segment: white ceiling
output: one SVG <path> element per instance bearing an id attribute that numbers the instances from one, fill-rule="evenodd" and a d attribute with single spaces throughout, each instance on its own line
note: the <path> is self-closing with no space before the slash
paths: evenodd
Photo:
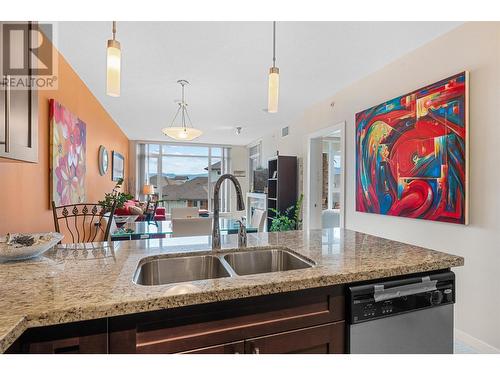
<path id="1" fill-rule="evenodd" d="M 340 89 L 378 69 L 395 59 L 457 26 L 458 22 L 277 22 L 277 65 L 280 69 L 280 101 L 278 114 L 270 114 L 263 111 L 267 104 L 267 73 L 272 61 L 272 24 L 268 22 L 117 22 L 117 38 L 122 46 L 122 82 L 121 97 L 113 98 L 105 95 L 106 40 L 111 37 L 111 22 L 57 22 L 55 44 L 130 139 L 153 140 L 170 140 L 161 133 L 161 128 L 169 125 L 177 109 L 176 101 L 180 98 L 180 86 L 175 83 L 179 79 L 186 79 L 192 84 L 186 88 L 186 96 L 193 125 L 205 132 L 196 142 L 207 143 L 244 145 L 274 129 L 288 125 L 309 106 L 336 93 Z M 234 131 L 237 126 L 244 127 L 240 136 Z"/>

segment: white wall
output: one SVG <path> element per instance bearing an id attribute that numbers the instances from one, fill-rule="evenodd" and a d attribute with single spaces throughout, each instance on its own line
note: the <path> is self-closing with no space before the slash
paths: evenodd
<path id="1" fill-rule="evenodd" d="M 263 138 L 264 155 L 273 155 L 278 149 L 280 154 L 306 157 L 307 146 L 305 140 L 310 133 L 346 120 L 346 227 L 355 230 L 451 253 L 465 257 L 465 267 L 455 269 L 457 281 L 456 328 L 496 348 L 500 348 L 500 324 L 497 319 L 500 315 L 500 111 L 500 23 L 482 23 L 467 23 L 410 53 L 307 110 L 300 119 L 290 125 L 290 136 L 280 139 L 275 132 Z M 361 213 L 355 212 L 355 132 L 354 117 L 355 113 L 392 98 L 447 77 L 464 70 L 470 70 L 470 226 L 465 226 L 411 219 Z M 335 102 L 334 109 L 330 105 L 331 101 Z"/>

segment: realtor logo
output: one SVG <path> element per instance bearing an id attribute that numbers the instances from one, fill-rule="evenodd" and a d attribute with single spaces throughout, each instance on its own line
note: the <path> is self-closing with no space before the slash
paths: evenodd
<path id="1" fill-rule="evenodd" d="M 56 89 L 57 76 L 55 75 L 54 52 L 52 44 L 52 24 L 26 23 L 3 23 L 1 31 L 2 37 L 2 66 L 3 84 L 10 86 L 11 89 L 25 89 L 29 88 L 44 89 Z"/>

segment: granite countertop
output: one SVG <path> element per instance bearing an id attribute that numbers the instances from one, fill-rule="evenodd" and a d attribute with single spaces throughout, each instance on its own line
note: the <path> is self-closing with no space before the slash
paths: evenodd
<path id="1" fill-rule="evenodd" d="M 61 245 L 30 261 L 0 264 L 0 352 L 4 352 L 25 330 L 31 327 L 42 326 L 218 301 L 311 288 L 441 269 L 464 265 L 464 258 L 352 231 L 335 229 L 327 230 L 248 234 L 248 247 L 280 246 L 288 248 L 314 261 L 316 266 L 308 269 L 198 281 L 156 286 L 144 286 L 133 284 L 132 277 L 141 258 L 163 254 L 174 256 L 180 253 L 192 253 L 205 252 L 210 248 L 210 240 L 208 236 L 69 245 Z M 237 235 L 222 236 L 222 251 L 234 251 L 237 243 Z"/>

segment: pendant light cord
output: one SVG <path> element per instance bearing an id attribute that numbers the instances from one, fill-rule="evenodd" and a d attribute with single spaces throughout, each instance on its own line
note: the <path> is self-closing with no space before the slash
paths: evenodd
<path id="1" fill-rule="evenodd" d="M 190 118 L 189 114 L 187 110 L 187 105 L 185 102 L 185 88 L 186 82 L 179 82 L 182 88 L 181 95 L 182 98 L 176 113 L 172 121 L 170 126 L 173 126 L 180 113 L 181 117 L 181 123 L 182 129 L 183 127 L 186 132 L 187 127 L 186 122 L 186 118 L 191 126 L 192 126 L 192 122 Z"/>
<path id="2" fill-rule="evenodd" d="M 182 94 L 183 112 L 183 125 L 184 129 L 187 129 L 186 121 L 186 117 L 188 121 L 190 126 L 192 127 L 192 122 L 190 118 L 189 113 L 187 109 L 187 105 L 185 102 L 184 88 L 186 84 L 184 82 L 182 85 Z"/>
<path id="3" fill-rule="evenodd" d="M 273 21 L 273 67 L 275 67 L 276 57 L 276 21 Z"/>
<path id="4" fill-rule="evenodd" d="M 184 129 L 185 132 L 186 130 L 186 118 L 185 120 L 187 109 L 186 111 L 185 94 L 185 84 L 183 83 L 181 83 L 182 91 L 182 126 Z"/>
<path id="5" fill-rule="evenodd" d="M 113 40 L 115 40 L 116 32 L 116 21 L 113 21 L 112 24 L 112 28 Z"/>

